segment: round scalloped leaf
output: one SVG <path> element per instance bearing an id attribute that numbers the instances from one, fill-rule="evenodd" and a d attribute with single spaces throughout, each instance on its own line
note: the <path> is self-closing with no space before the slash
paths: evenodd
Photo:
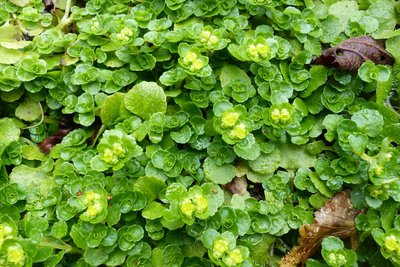
<path id="1" fill-rule="evenodd" d="M 34 121 L 41 118 L 42 111 L 39 104 L 29 98 L 27 98 L 16 108 L 15 112 L 15 116 L 20 119 L 26 121 Z"/>
<path id="2" fill-rule="evenodd" d="M 20 129 L 16 127 L 11 118 L 4 118 L 0 120 L 0 144 L 2 144 L 6 146 L 12 142 L 18 140 L 20 135 Z"/>
<path id="3" fill-rule="evenodd" d="M 236 171 L 235 167 L 233 165 L 229 164 L 224 164 L 220 166 L 216 164 L 214 160 L 211 158 L 206 158 L 203 165 L 204 171 L 206 178 L 215 183 L 220 184 L 226 184 L 230 182 L 235 177 Z"/>
<path id="4" fill-rule="evenodd" d="M 124 104 L 126 108 L 131 112 L 145 119 L 150 119 L 151 115 L 157 112 L 165 113 L 167 105 L 166 96 L 162 87 L 158 86 L 155 82 L 148 82 L 144 81 L 135 85 L 131 90 L 127 92 L 124 98 Z"/>

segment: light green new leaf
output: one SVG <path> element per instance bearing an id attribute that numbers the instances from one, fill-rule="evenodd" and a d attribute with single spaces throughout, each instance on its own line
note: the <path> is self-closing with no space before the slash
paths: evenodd
<path id="1" fill-rule="evenodd" d="M 17 183 L 23 185 L 27 187 L 39 187 L 41 192 L 44 194 L 48 192 L 52 189 L 54 180 L 49 174 L 40 168 L 34 168 L 29 166 L 23 165 L 15 166 L 9 176 L 10 183 Z"/>
<path id="2" fill-rule="evenodd" d="M 358 12 L 359 13 L 357 1 L 340 1 L 331 5 L 329 9 L 329 14 L 333 15 L 340 19 L 343 29 L 345 28 L 348 22 L 351 18 L 356 16 Z"/>
<path id="3" fill-rule="evenodd" d="M 22 155 L 25 159 L 32 160 L 38 160 L 43 161 L 45 156 L 44 155 L 39 149 L 40 148 L 36 145 L 27 145 L 22 147 Z"/>
<path id="4" fill-rule="evenodd" d="M 155 202 L 150 202 L 142 211 L 142 216 L 147 219 L 152 220 L 159 218 L 161 218 L 163 215 L 164 210 L 166 209 L 161 203 Z"/>
<path id="5" fill-rule="evenodd" d="M 396 5 L 396 1 L 388 0 L 381 0 L 373 3 L 368 9 L 366 13 L 370 16 L 375 17 L 379 22 L 379 26 L 376 32 L 380 32 L 394 30 L 395 27 L 397 23 Z"/>
<path id="6" fill-rule="evenodd" d="M 26 121 L 34 121 L 41 118 L 42 114 L 42 111 L 39 104 L 31 99 L 29 98 L 25 98 L 25 99 L 17 108 L 15 112 L 15 116 L 20 119 Z"/>
<path id="7" fill-rule="evenodd" d="M 107 97 L 104 102 L 101 108 L 100 114 L 100 118 L 101 118 L 103 124 L 108 125 L 112 124 L 120 115 L 120 107 L 123 100 L 125 94 L 116 92 L 118 93 L 116 93 Z"/>
<path id="8" fill-rule="evenodd" d="M 206 178 L 215 183 L 220 184 L 226 184 L 230 182 L 235 176 L 236 172 L 236 168 L 233 165 L 229 164 L 224 164 L 220 166 L 215 163 L 213 159 L 209 158 L 206 158 L 203 165 L 204 171 Z"/>
<path id="9" fill-rule="evenodd" d="M 6 146 L 12 142 L 18 140 L 20 135 L 20 129 L 16 127 L 11 118 L 4 118 L 0 120 L 0 144 L 2 144 Z"/>
<path id="10" fill-rule="evenodd" d="M 13 49 L 8 49 L 4 47 L 0 46 L 0 64 L 5 64 L 9 65 L 10 64 L 14 64 L 18 62 L 23 56 L 24 55 L 21 51 Z"/>
<path id="11" fill-rule="evenodd" d="M 124 104 L 126 108 L 131 112 L 145 119 L 150 119 L 151 115 L 157 112 L 165 113 L 167 105 L 166 96 L 164 91 L 162 87 L 158 86 L 155 82 L 148 82 L 144 81 L 138 84 L 137 84 L 130 90 L 126 94 L 124 98 Z"/>
<path id="12" fill-rule="evenodd" d="M 228 85 L 234 80 L 236 80 L 240 79 L 242 82 L 250 84 L 251 82 L 250 78 L 248 76 L 245 71 L 234 65 L 227 65 L 222 68 L 220 76 L 221 85 L 223 88 Z"/>
<path id="13" fill-rule="evenodd" d="M 165 182 L 161 179 L 156 177 L 150 176 L 143 176 L 138 179 L 134 185 L 135 190 L 141 192 L 146 195 L 147 199 L 150 201 L 158 197 L 161 190 L 163 190 L 166 186 Z"/>

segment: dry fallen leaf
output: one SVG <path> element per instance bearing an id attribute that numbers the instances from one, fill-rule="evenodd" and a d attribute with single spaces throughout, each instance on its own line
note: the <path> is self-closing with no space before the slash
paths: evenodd
<path id="1" fill-rule="evenodd" d="M 325 49 L 320 56 L 315 59 L 313 63 L 323 65 L 326 67 L 332 67 L 344 70 L 358 70 L 364 61 L 370 60 L 376 64 L 384 64 L 393 65 L 394 59 L 392 55 L 385 50 L 384 41 L 375 39 L 369 36 L 361 36 L 348 39 L 331 48 Z"/>
<path id="2" fill-rule="evenodd" d="M 247 182 L 245 177 L 235 177 L 232 181 L 224 186 L 225 188 L 233 194 L 238 194 L 242 196 L 247 192 Z"/>
<path id="3" fill-rule="evenodd" d="M 299 230 L 300 237 L 299 240 L 299 244 L 291 249 L 282 259 L 280 263 L 280 267 L 293 267 L 304 264 L 308 258 L 312 256 L 319 248 L 323 239 L 328 236 L 335 236 L 341 238 L 355 237 L 356 233 L 356 229 L 354 225 L 354 218 L 361 212 L 351 206 L 350 199 L 350 190 L 344 190 L 336 195 L 314 214 L 314 223 L 310 225 L 303 225 Z"/>
<path id="4" fill-rule="evenodd" d="M 73 121 L 71 116 L 64 116 L 60 118 L 60 121 L 59 128 L 55 134 L 46 138 L 39 144 L 39 148 L 43 153 L 48 154 L 55 145 L 61 142 L 66 135 L 71 131 L 77 128 L 78 127 Z"/>

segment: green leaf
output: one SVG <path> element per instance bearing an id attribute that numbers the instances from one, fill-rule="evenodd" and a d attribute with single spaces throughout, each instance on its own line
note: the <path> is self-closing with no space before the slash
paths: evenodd
<path id="1" fill-rule="evenodd" d="M 60 239 L 68 234 L 68 228 L 67 224 L 63 221 L 56 221 L 51 228 L 51 235 L 58 239 Z"/>
<path id="2" fill-rule="evenodd" d="M 28 0 L 11 0 L 9 1 L 16 5 L 22 7 L 26 6 L 28 5 L 30 1 Z"/>
<path id="3" fill-rule="evenodd" d="M 379 0 L 375 2 L 374 1 L 369 7 L 366 13 L 366 14 L 375 18 L 379 21 L 379 26 L 376 32 L 380 32 L 384 31 L 393 30 L 395 27 L 397 23 L 396 2 L 391 0 Z"/>
<path id="4" fill-rule="evenodd" d="M 307 150 L 307 147 L 303 145 L 300 146 L 288 144 L 286 144 L 279 147 L 280 151 L 281 158 L 280 165 L 278 166 L 282 167 L 286 169 L 298 169 L 302 167 L 313 167 L 316 159 L 314 155 L 310 154 Z"/>
<path id="5" fill-rule="evenodd" d="M 142 176 L 135 181 L 134 187 L 137 191 L 141 192 L 146 195 L 147 199 L 150 201 L 156 199 L 159 195 L 160 191 L 167 187 L 166 186 L 165 182 L 161 179 L 156 177 L 150 176 Z"/>
<path id="6" fill-rule="evenodd" d="M 340 1 L 333 4 L 329 7 L 329 14 L 333 15 L 340 19 L 340 21 L 342 25 L 342 29 L 344 29 L 351 18 L 355 16 L 359 13 L 358 7 L 358 3 L 355 1 Z"/>
<path id="7" fill-rule="evenodd" d="M 142 211 L 142 216 L 147 219 L 152 220 L 157 219 L 162 217 L 165 209 L 166 209 L 161 203 L 155 202 L 150 202 Z"/>
<path id="8" fill-rule="evenodd" d="M 192 137 L 192 132 L 190 127 L 188 125 L 184 125 L 179 131 L 170 133 L 171 137 L 176 143 L 183 144 L 189 142 L 191 135 Z"/>
<path id="9" fill-rule="evenodd" d="M 399 30 L 399 35 L 390 38 L 386 40 L 386 50 L 394 57 L 396 62 L 400 62 L 400 52 L 397 48 L 399 47 L 400 43 L 400 32 Z"/>
<path id="10" fill-rule="evenodd" d="M 101 118 L 103 124 L 108 125 L 114 123 L 116 119 L 120 116 L 120 107 L 124 99 L 124 94 L 122 93 L 115 93 L 115 94 L 108 96 L 105 100 L 101 108 L 100 114 L 100 118 Z"/>
<path id="11" fill-rule="evenodd" d="M 212 158 L 207 157 L 205 160 L 203 165 L 205 177 L 211 181 L 218 184 L 226 184 L 230 182 L 235 176 L 236 172 L 236 170 L 234 166 L 230 164 L 223 164 L 219 166 L 215 162 Z"/>
<path id="12" fill-rule="evenodd" d="M 25 98 L 25 99 L 17 108 L 15 112 L 15 116 L 20 119 L 27 121 L 34 121 L 41 118 L 42 114 L 42 110 L 40 105 L 39 103 L 34 101 L 30 98 Z"/>
<path id="13" fill-rule="evenodd" d="M 224 88 L 235 80 L 239 80 L 242 82 L 249 84 L 251 83 L 251 81 L 245 71 L 234 65 L 225 65 L 222 69 L 221 71 L 220 78 L 222 88 Z"/>
<path id="14" fill-rule="evenodd" d="M 254 160 L 260 156 L 260 152 L 261 150 L 259 145 L 256 140 L 252 134 L 249 134 L 244 140 L 240 142 L 235 144 L 233 148 L 234 148 L 234 152 L 240 157 L 247 160 Z"/>
<path id="15" fill-rule="evenodd" d="M 269 154 L 261 153 L 261 154 L 258 158 L 254 160 L 249 162 L 249 167 L 254 171 L 257 173 L 264 174 L 272 174 L 278 169 L 281 159 L 281 155 L 279 149 L 275 149 L 270 153 Z"/>
<path id="16" fill-rule="evenodd" d="M 368 139 L 367 135 L 360 133 L 353 133 L 355 134 L 350 134 L 348 137 L 348 141 L 354 153 L 358 155 L 361 155 L 364 151 L 368 144 L 369 139 Z"/>
<path id="17" fill-rule="evenodd" d="M 157 112 L 165 113 L 167 104 L 166 97 L 163 88 L 159 86 L 154 82 L 146 82 L 144 81 L 138 84 L 137 84 L 130 90 L 126 94 L 124 98 L 124 105 L 128 110 L 137 115 L 145 119 L 150 119 L 151 115 Z"/>
<path id="18" fill-rule="evenodd" d="M 109 256 L 107 252 L 103 249 L 105 248 L 101 248 L 93 249 L 95 248 L 90 248 L 86 250 L 85 251 L 83 255 L 85 262 L 94 266 L 98 266 L 104 263 L 105 263 Z"/>
<path id="19" fill-rule="evenodd" d="M 45 156 L 40 150 L 38 146 L 34 145 L 27 145 L 22 147 L 22 155 L 25 159 L 32 160 L 38 160 L 43 161 L 45 157 Z"/>
<path id="20" fill-rule="evenodd" d="M 331 198 L 334 194 L 326 185 L 324 181 L 322 181 L 318 174 L 314 173 L 310 173 L 309 176 L 311 180 L 314 185 L 318 190 L 320 193 L 329 198 Z"/>
<path id="21" fill-rule="evenodd" d="M 18 141 L 20 134 L 20 129 L 16 127 L 11 118 L 3 118 L 1 119 L 0 120 L 0 144 L 7 146 L 9 144 L 14 141 Z"/>
<path id="22" fill-rule="evenodd" d="M 327 237 L 323 239 L 322 244 L 323 248 L 327 250 L 339 250 L 344 248 L 344 244 L 343 243 L 338 237 L 333 237 Z"/>
<path id="23" fill-rule="evenodd" d="M 0 64 L 5 64 L 9 65 L 10 64 L 14 64 L 18 62 L 24 55 L 24 53 L 18 50 L 5 48 L 5 47 L 0 46 Z"/>
<path id="24" fill-rule="evenodd" d="M 373 137 L 377 136 L 381 133 L 384 122 L 383 117 L 377 110 L 367 109 L 362 109 L 354 114 L 351 118 L 357 125 L 359 129 L 367 135 Z"/>

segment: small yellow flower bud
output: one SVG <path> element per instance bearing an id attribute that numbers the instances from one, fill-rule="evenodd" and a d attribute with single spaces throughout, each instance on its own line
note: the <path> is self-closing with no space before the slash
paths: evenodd
<path id="1" fill-rule="evenodd" d="M 223 128 L 224 127 L 233 127 L 235 125 L 239 118 L 240 114 L 236 112 L 226 111 L 222 114 L 222 115 L 221 119 Z"/>
<path id="2" fill-rule="evenodd" d="M 203 61 L 199 59 L 195 59 L 192 63 L 190 67 L 190 70 L 193 71 L 197 71 L 202 69 L 205 65 Z"/>
<path id="3" fill-rule="evenodd" d="M 106 163 L 111 164 L 113 165 L 118 163 L 118 159 L 117 157 L 112 150 L 108 149 L 105 149 L 103 157 L 103 159 Z"/>
<path id="4" fill-rule="evenodd" d="M 229 133 L 229 137 L 233 139 L 243 139 L 247 136 L 247 132 L 246 128 L 244 124 L 238 124 L 240 125 L 236 125 Z"/>
<path id="5" fill-rule="evenodd" d="M 196 209 L 195 205 L 192 202 L 190 198 L 186 198 L 182 201 L 180 209 L 183 215 L 190 218 L 192 217 L 193 213 Z"/>
<path id="6" fill-rule="evenodd" d="M 381 175 L 383 171 L 383 167 L 380 165 L 376 166 L 376 167 L 374 171 L 377 176 L 380 176 Z"/>
<path id="7" fill-rule="evenodd" d="M 281 114 L 279 109 L 275 108 L 271 113 L 271 119 L 275 122 L 279 122 L 280 120 Z"/>
<path id="8" fill-rule="evenodd" d="M 251 44 L 247 49 L 248 54 L 249 54 L 253 57 L 258 57 L 258 53 L 257 49 L 255 45 Z"/>
<path id="9" fill-rule="evenodd" d="M 400 243 L 398 239 L 397 239 L 395 235 L 390 235 L 386 237 L 385 236 L 384 242 L 384 246 L 387 250 L 392 251 L 396 251 L 400 249 Z"/>
<path id="10" fill-rule="evenodd" d="M 99 30 L 100 26 L 100 23 L 98 21 L 94 21 L 94 23 L 93 21 L 90 27 L 90 30 L 94 32 Z"/>
<path id="11" fill-rule="evenodd" d="M 209 38 L 208 43 L 208 45 L 213 46 L 211 45 L 215 45 L 219 42 L 219 38 L 217 36 L 213 35 Z"/>
<path id="12" fill-rule="evenodd" d="M 241 264 L 244 260 L 243 256 L 240 251 L 240 250 L 236 248 L 232 250 L 224 260 L 225 263 L 229 266 L 235 266 Z"/>
<path id="13" fill-rule="evenodd" d="M 113 148 L 112 152 L 117 156 L 121 158 L 125 157 L 126 153 L 126 149 L 123 147 L 121 143 L 115 143 L 113 144 Z"/>
<path id="14" fill-rule="evenodd" d="M 25 258 L 25 254 L 21 246 L 17 245 L 14 245 L 7 248 L 7 261 L 10 263 L 12 263 L 18 266 L 23 266 L 24 264 Z"/>
<path id="15" fill-rule="evenodd" d="M 203 30 L 201 34 L 200 35 L 200 39 L 201 37 L 200 41 L 204 43 L 208 41 L 211 35 L 211 32 L 206 30 L 204 32 Z"/>
<path id="16" fill-rule="evenodd" d="M 290 112 L 285 108 L 283 108 L 280 112 L 280 121 L 284 123 L 290 120 Z"/>
<path id="17" fill-rule="evenodd" d="M 202 213 L 208 209 L 208 205 L 209 203 L 207 198 L 206 198 L 202 195 L 197 195 L 194 200 L 196 207 L 196 212 L 198 213 Z"/>
<path id="18" fill-rule="evenodd" d="M 228 251 L 229 247 L 228 245 L 229 245 L 227 241 L 221 239 L 219 240 L 214 241 L 213 248 L 213 257 L 216 258 L 220 258 Z"/>
<path id="19" fill-rule="evenodd" d="M 194 61 L 198 58 L 196 53 L 192 52 L 187 52 L 183 58 L 183 63 L 187 65 L 188 65 Z"/>
<path id="20" fill-rule="evenodd" d="M 90 217 L 94 217 L 98 215 L 102 211 L 102 207 L 100 203 L 96 203 L 94 204 L 89 206 L 86 211 L 85 213 Z"/>

